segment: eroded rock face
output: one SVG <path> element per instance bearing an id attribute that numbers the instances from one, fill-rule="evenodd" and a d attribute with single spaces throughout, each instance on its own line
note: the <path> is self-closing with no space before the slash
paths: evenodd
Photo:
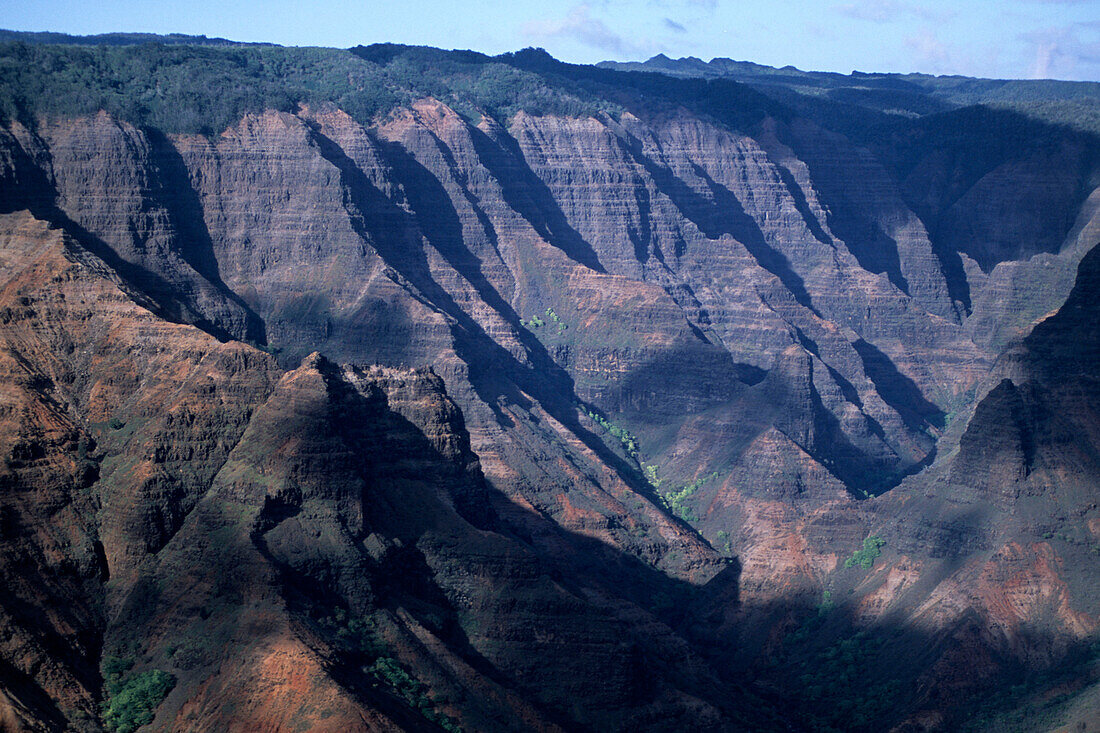
<path id="1" fill-rule="evenodd" d="M 46 728 L 97 714 L 101 658 L 134 656 L 135 670 L 166 669 L 177 679 L 155 722 L 176 729 L 405 729 L 453 720 L 470 729 L 766 727 L 813 717 L 815 698 L 782 712 L 769 701 L 808 684 L 793 672 L 854 630 L 878 630 L 886 646 L 856 650 L 872 669 L 919 690 L 892 709 L 865 703 L 865 725 L 953 721 L 966 697 L 1015 670 L 1049 664 L 1093 635 L 1100 612 L 1095 595 L 1095 405 L 1095 201 L 1077 199 L 1088 152 L 1071 146 L 1031 152 L 980 177 L 942 208 L 951 161 L 923 159 L 899 182 L 873 154 L 806 120 L 770 118 L 739 132 L 684 111 L 575 118 L 520 114 L 474 123 L 428 98 L 369 128 L 329 106 L 249 115 L 215 137 L 169 136 L 99 116 L 6 128 L 0 137 L 2 308 L 7 472 L 0 525 L 11 603 L 1 603 L 4 716 Z M 752 668 L 766 701 L 751 700 L 739 684 Z M 869 564 L 844 562 L 874 537 Z M 967 659 L 987 659 L 983 675 L 968 674 Z M 35 621 L 26 608 L 67 609 Z"/>
<path id="2" fill-rule="evenodd" d="M 23 212 L 2 217 L 7 419 L 3 570 L 9 592 L 0 608 L 5 637 L 4 713 L 15 727 L 95 726 L 101 687 L 99 659 L 131 657 L 137 673 L 155 669 L 171 673 L 177 682 L 158 710 L 157 726 L 249 730 L 307 722 L 324 730 L 408 729 L 449 718 L 470 726 L 556 729 L 559 724 L 600 726 L 682 719 L 721 727 L 728 718 L 717 679 L 677 631 L 668 607 L 649 608 L 653 595 L 688 604 L 696 591 L 650 566 L 516 506 L 485 482 L 461 413 L 431 371 L 337 366 L 316 354 L 282 377 L 272 357 L 240 342 L 221 343 L 193 326 L 168 323 L 135 303 L 111 281 L 117 274 L 58 230 Z M 697 538 L 660 517 L 682 546 L 695 549 L 694 573 L 725 564 Z M 383 683 L 373 669 L 412 670 L 409 685 Z M 405 696 L 419 688 L 433 691 L 418 711 Z M 668 554 L 668 540 L 654 536 L 655 554 Z M 47 617 L 28 615 L 25 608 L 55 608 Z"/>
<path id="3" fill-rule="evenodd" d="M 870 504 L 872 526 L 900 551 L 863 582 L 874 589 L 877 608 L 866 608 L 880 618 L 891 613 L 908 615 L 913 626 L 954 629 L 964 648 L 986 655 L 981 674 L 986 680 L 1011 671 L 1016 663 L 1043 664 L 1042 660 L 1066 658 L 1059 684 L 1071 694 L 1090 684 L 1080 646 L 1094 636 L 1098 625 L 1095 554 L 1097 445 L 1095 296 L 1100 249 L 1092 249 L 1080 263 L 1073 289 L 1062 308 L 1034 328 L 1018 349 L 1005 355 L 986 394 L 982 397 L 951 452 L 926 471 Z M 919 703 L 931 711 L 948 699 L 965 695 L 982 681 L 937 680 L 934 668 L 923 676 L 939 693 Z M 1039 691 L 1026 687 L 1014 704 L 1026 709 Z M 1075 712 L 1080 719 L 1088 718 L 1087 705 Z M 914 574 L 914 556 L 925 555 Z M 959 665 L 947 655 L 941 665 Z"/>
<path id="4" fill-rule="evenodd" d="M 129 585 L 141 560 L 161 547 L 179 527 L 241 430 L 254 403 L 270 390 L 275 364 L 268 356 L 237 342 L 221 343 L 193 327 L 169 323 L 133 302 L 112 280 L 118 275 L 62 232 L 23 212 L 3 216 L 3 307 L 7 436 L 4 505 L 5 636 L 13 646 L 5 655 L 13 683 L 4 690 L 17 709 L 30 709 L 30 720 L 50 726 L 95 719 L 100 683 L 98 665 L 104 625 L 113 611 L 106 584 Z"/>

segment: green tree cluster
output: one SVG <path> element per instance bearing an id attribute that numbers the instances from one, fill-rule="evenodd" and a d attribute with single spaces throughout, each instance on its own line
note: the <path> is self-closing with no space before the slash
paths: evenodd
<path id="1" fill-rule="evenodd" d="M 715 472 L 697 479 L 690 483 L 670 491 L 663 495 L 666 506 L 677 516 L 689 522 L 695 522 L 699 520 L 690 507 L 686 503 L 707 481 L 717 477 L 717 472 Z M 728 532 L 726 536 L 728 544 Z"/>
<path id="2" fill-rule="evenodd" d="M 334 104 L 365 124 L 417 99 L 434 96 L 476 122 L 484 111 L 502 122 L 519 112 L 583 116 L 619 109 L 564 78 L 548 79 L 502 58 L 419 47 L 389 46 L 350 49 L 290 47 L 236 44 L 216 45 L 152 42 L 129 45 L 51 45 L 14 40 L 0 43 L 0 117 L 34 125 L 38 117 L 72 117 L 104 110 L 125 121 L 171 133 L 218 134 L 246 114 L 271 109 L 293 112 L 300 104 Z"/>
<path id="3" fill-rule="evenodd" d="M 124 674 L 134 665 L 131 658 L 105 657 L 102 666 L 105 682 L 106 697 L 103 704 L 103 718 L 107 728 L 115 733 L 130 733 L 153 721 L 156 709 L 176 684 L 175 677 L 163 671 L 155 669 L 135 674 Z"/>
<path id="4" fill-rule="evenodd" d="M 601 415 L 589 409 L 586 413 L 588 417 L 603 428 L 614 437 L 619 440 L 627 454 L 636 460 L 638 459 L 638 443 L 636 437 L 627 430 L 616 425 L 605 418 Z M 655 472 L 652 479 L 651 479 L 648 472 L 649 467 L 645 467 L 647 480 L 652 484 L 656 478 Z M 654 472 L 656 467 L 652 467 Z"/>
<path id="5" fill-rule="evenodd" d="M 367 660 L 362 669 L 374 678 L 377 684 L 385 687 L 416 710 L 428 720 L 451 733 L 458 733 L 462 730 L 455 720 L 437 709 L 437 704 L 429 695 L 429 688 L 406 671 L 397 660 L 386 654 L 389 648 L 380 635 L 376 621 L 372 616 L 357 616 L 349 614 L 345 609 L 336 608 L 332 616 L 321 619 L 321 625 L 329 630 L 345 650 L 362 661 Z"/>
<path id="6" fill-rule="evenodd" d="M 427 686 L 413 677 L 392 657 L 382 656 L 377 659 L 369 669 L 376 679 L 411 706 L 416 709 L 428 720 L 449 733 L 461 733 L 462 729 L 453 718 L 435 709 L 435 704 L 429 696 Z"/>
<path id="7" fill-rule="evenodd" d="M 863 568 L 868 569 L 872 567 L 875 561 L 881 554 L 881 549 L 885 544 L 885 540 L 876 535 L 871 535 L 864 539 L 862 548 L 853 552 L 852 556 L 846 559 L 844 565 L 846 569 L 858 565 Z"/>

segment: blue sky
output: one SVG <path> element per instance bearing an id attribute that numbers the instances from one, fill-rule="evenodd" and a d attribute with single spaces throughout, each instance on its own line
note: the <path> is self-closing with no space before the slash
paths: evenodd
<path id="1" fill-rule="evenodd" d="M 81 34 L 115 31 L 178 32 L 293 45 L 347 46 L 386 41 L 454 48 L 470 48 L 492 54 L 539 45 L 559 59 L 586 64 L 605 59 L 642 60 L 660 52 L 670 56 L 727 57 L 778 66 L 790 64 L 806 70 L 920 72 L 1008 78 L 1053 78 L 1100 81 L 1100 0 L 772 0 L 487 0 L 481 3 L 410 0 L 313 2 L 281 0 L 255 4 L 230 0 L 153 1 L 0 0 L 0 27 L 21 30 L 49 30 Z"/>

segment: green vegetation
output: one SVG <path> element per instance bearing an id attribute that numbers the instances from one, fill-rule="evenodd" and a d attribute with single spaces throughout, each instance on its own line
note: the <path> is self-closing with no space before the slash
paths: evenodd
<path id="1" fill-rule="evenodd" d="M 321 619 L 321 625 L 329 630 L 347 653 L 366 661 L 362 668 L 364 672 L 372 676 L 377 683 L 385 687 L 423 715 L 428 720 L 449 732 L 456 733 L 462 730 L 455 720 L 435 708 L 439 704 L 429 696 L 429 688 L 411 675 L 392 657 L 387 655 L 388 646 L 380 636 L 377 623 L 372 616 L 351 616 L 343 608 L 337 608 L 331 617 Z"/>
<path id="2" fill-rule="evenodd" d="M 77 440 L 76 453 L 77 462 L 84 487 L 90 486 L 99 477 L 100 471 L 99 461 L 102 459 L 94 454 L 95 442 L 83 435 Z M 6 460 L 9 469 L 22 464 L 18 454 L 13 451 L 13 455 Z"/>
<path id="3" fill-rule="evenodd" d="M 370 673 L 382 684 L 412 707 L 419 711 L 426 719 L 451 733 L 460 733 L 462 729 L 453 718 L 434 709 L 435 704 L 428 695 L 428 687 L 408 674 L 395 659 L 384 655 L 377 659 L 369 669 Z"/>
<path id="4" fill-rule="evenodd" d="M 868 668 L 880 653 L 882 641 L 862 631 L 849 638 L 840 639 L 798 666 L 798 684 L 806 707 L 812 711 L 810 718 L 811 729 L 831 731 L 840 730 L 865 729 L 894 709 L 901 687 L 898 681 L 876 679 L 868 674 Z"/>
<path id="5" fill-rule="evenodd" d="M 218 134 L 246 114 L 269 109 L 293 111 L 301 104 L 333 103 L 364 124 L 416 99 L 434 96 L 471 119 L 478 120 L 483 110 L 503 121 L 522 109 L 533 114 L 587 115 L 618 109 L 573 84 L 546 80 L 536 73 L 481 54 L 389 45 L 349 50 L 325 48 L 289 48 L 255 45 L 197 45 L 153 42 L 136 45 L 48 45 L 11 41 L 0 44 L 0 115 L 33 125 L 39 115 L 64 117 L 93 114 L 102 108 L 133 125 L 154 127 L 169 133 Z"/>
<path id="6" fill-rule="evenodd" d="M 568 325 L 563 321 L 560 318 L 552 308 L 548 307 L 545 311 L 545 314 L 551 323 L 556 326 L 557 332 L 559 335 L 564 333 L 568 329 Z M 548 321 L 544 321 L 540 316 L 536 314 L 526 321 L 521 318 L 520 325 L 528 328 L 539 328 L 548 324 Z"/>
<path id="7" fill-rule="evenodd" d="M 852 556 L 845 560 L 844 567 L 847 569 L 858 565 L 863 568 L 868 569 L 872 567 L 875 560 L 881 555 L 881 548 L 886 544 L 882 538 L 875 535 L 871 535 L 864 539 L 862 548 L 853 552 Z"/>
<path id="8" fill-rule="evenodd" d="M 676 604 L 672 597 L 667 593 L 662 591 L 656 591 L 650 599 L 649 610 L 655 615 L 659 617 L 664 615 L 672 611 L 676 608 Z"/>
<path id="9" fill-rule="evenodd" d="M 136 674 L 124 675 L 133 665 L 133 659 L 108 656 L 103 659 L 102 667 L 105 683 L 106 697 L 103 703 L 103 717 L 108 729 L 117 733 L 130 733 L 153 721 L 156 709 L 176 684 L 176 678 L 165 672 L 155 669 Z"/>
<path id="10" fill-rule="evenodd" d="M 730 532 L 724 530 L 720 530 L 716 534 L 713 546 L 717 549 L 726 554 L 732 553 L 731 540 Z"/>
<path id="11" fill-rule="evenodd" d="M 638 461 L 638 443 L 636 437 L 628 431 L 612 423 L 602 416 L 589 408 L 586 412 L 588 417 L 603 428 L 614 437 L 619 440 L 627 454 L 632 458 Z M 651 467 L 645 467 L 646 476 L 650 483 L 655 489 L 658 484 L 654 485 L 655 477 L 651 480 L 648 472 Z"/>
<path id="12" fill-rule="evenodd" d="M 558 333 L 562 334 L 569 326 L 563 322 L 552 308 L 548 307 L 545 312 L 547 316 L 553 323 L 557 325 Z"/>
<path id="13" fill-rule="evenodd" d="M 125 423 L 117 417 L 112 417 L 108 422 L 108 427 L 112 430 L 119 430 L 124 427 Z"/>
<path id="14" fill-rule="evenodd" d="M 129 657 L 121 657 L 108 655 L 103 658 L 101 665 L 101 669 L 104 679 L 109 682 L 116 680 L 133 666 L 134 662 L 133 658 Z"/>
<path id="15" fill-rule="evenodd" d="M 881 670 L 886 662 L 883 639 L 865 631 L 844 635 L 826 643 L 823 638 L 831 634 L 828 629 L 835 621 L 835 606 L 830 592 L 825 590 L 815 613 L 807 616 L 799 628 L 787 636 L 768 665 L 790 690 L 798 693 L 792 697 L 793 707 L 801 721 L 800 729 L 825 733 L 856 730 L 881 730 L 891 726 L 881 726 L 897 708 L 898 698 L 904 689 L 899 680 L 879 677 L 874 670 Z"/>
<path id="16" fill-rule="evenodd" d="M 206 663 L 210 655 L 211 640 L 208 636 L 196 637 L 185 633 L 178 644 L 169 645 L 165 650 L 171 660 L 174 667 L 183 670 L 190 670 L 201 666 Z"/>
<path id="17" fill-rule="evenodd" d="M 334 630 L 335 638 L 347 648 L 355 653 L 374 658 L 382 654 L 386 649 L 385 644 L 378 639 L 377 632 L 377 625 L 372 617 L 350 617 L 344 609 L 337 607 L 332 618 L 325 620 L 325 625 Z"/>
<path id="18" fill-rule="evenodd" d="M 432 97 L 446 103 L 469 120 L 478 121 L 483 113 L 505 124 L 518 113 L 580 117 L 607 114 L 617 118 L 631 105 L 643 105 L 651 112 L 685 107 L 743 130 L 769 114 L 789 118 L 784 107 L 746 86 L 726 80 L 676 79 L 659 74 L 626 74 L 606 69 L 560 63 L 538 48 L 492 57 L 473 52 L 384 44 L 348 49 L 283 47 L 255 44 L 215 44 L 151 37 L 144 43 L 112 44 L 100 38 L 54 45 L 38 42 L 47 39 L 8 35 L 0 43 L 0 118 L 17 118 L 32 127 L 39 116 L 64 117 L 93 114 L 102 109 L 125 121 L 171 133 L 218 134 L 246 114 L 269 109 L 293 111 L 300 105 L 333 104 L 365 124 L 417 99 Z"/>
<path id="19" fill-rule="evenodd" d="M 717 472 L 701 477 L 690 483 L 662 493 L 659 491 L 665 480 L 659 476 L 659 466 L 641 463 L 637 438 L 627 430 L 616 425 L 592 410 L 587 408 L 586 415 L 603 428 L 620 442 L 627 455 L 639 462 L 643 476 L 668 510 L 676 516 L 688 522 L 695 522 L 699 520 L 686 503 L 707 481 L 717 477 Z M 548 316 L 553 312 L 548 308 Z M 728 550 L 728 533 L 726 533 Z"/>
<path id="20" fill-rule="evenodd" d="M 674 515 L 688 522 L 697 522 L 698 518 L 686 503 L 707 481 L 718 477 L 717 471 L 697 479 L 691 483 L 670 491 L 663 495 L 665 504 Z M 648 465 L 647 469 L 654 467 Z M 728 543 L 728 532 L 727 534 L 727 545 Z"/>
<path id="21" fill-rule="evenodd" d="M 1059 663 L 1042 672 L 1021 673 L 975 698 L 968 712 L 968 720 L 958 727 L 961 731 L 974 732 L 996 730 L 1011 731 L 1067 729 L 1082 712 L 1078 702 L 1092 691 L 1100 679 L 1100 641 L 1071 650 Z"/>

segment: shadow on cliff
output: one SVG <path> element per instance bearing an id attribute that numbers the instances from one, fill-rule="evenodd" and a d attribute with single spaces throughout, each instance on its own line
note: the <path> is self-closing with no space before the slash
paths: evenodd
<path id="1" fill-rule="evenodd" d="M 481 259 L 471 251 L 454 203 L 438 177 L 430 171 L 400 144 L 395 142 L 386 142 L 378 144 L 396 179 L 400 182 L 410 205 L 415 226 L 445 261 L 473 287 L 480 299 L 522 335 L 519 325 L 520 317 L 489 282 L 483 272 Z M 474 198 L 457 177 L 454 163 L 446 146 L 432 133 L 428 133 L 447 164 L 467 204 L 476 217 L 488 244 L 499 253 L 496 230 Z M 483 330 L 467 317 L 462 320 L 468 328 Z M 426 271 L 421 273 L 421 277 L 431 277 Z M 530 349 L 531 343 L 524 343 Z"/>
<path id="2" fill-rule="evenodd" d="M 897 183 L 899 198 L 920 218 L 927 232 L 952 299 L 962 303 L 968 314 L 972 308 L 969 283 L 960 254 L 970 255 L 987 274 L 1000 262 L 1024 258 L 1040 251 L 1057 252 L 1074 223 L 1073 216 L 1092 190 L 1091 172 L 1100 159 L 1100 138 L 1092 132 L 1027 114 L 1024 110 L 974 105 L 909 119 L 867 110 L 848 109 L 856 119 L 831 126 L 829 116 L 814 115 L 818 122 L 847 136 L 851 142 L 871 152 Z M 974 187 L 1001 166 L 1018 163 L 1035 154 L 1063 156 L 1055 165 L 1070 168 L 1069 176 L 1076 181 L 1075 194 L 1057 205 L 1040 210 L 1012 208 L 991 225 L 1002 228 L 1009 225 L 1004 222 L 1021 216 L 1040 217 L 1042 237 L 1029 243 L 1037 248 L 1031 254 L 1011 251 L 993 252 L 986 248 L 979 228 L 976 242 L 960 240 L 952 219 L 952 208 Z M 846 242 L 863 266 L 873 272 L 885 271 L 900 289 L 900 272 L 895 270 L 896 244 L 858 210 L 858 203 L 846 200 L 840 180 L 828 170 L 827 163 L 806 155 L 806 145 L 792 134 L 784 141 L 801 155 L 818 184 L 818 195 L 831 213 L 829 223 Z"/>
<path id="3" fill-rule="evenodd" d="M 250 539 L 278 573 L 284 596 L 305 630 L 323 637 L 338 653 L 331 673 L 349 692 L 398 716 L 400 712 L 379 688 L 371 666 L 381 653 L 376 642 L 364 643 L 332 620 L 335 608 L 352 617 L 365 608 L 387 611 L 394 620 L 407 613 L 482 676 L 536 704 L 546 718 L 568 729 L 600 727 L 601 716 L 651 703 L 658 682 L 733 714 L 726 683 L 681 669 L 683 651 L 669 652 L 662 638 L 677 633 L 694 649 L 715 653 L 716 631 L 737 604 L 738 565 L 731 560 L 702 587 L 682 582 L 601 541 L 564 530 L 554 522 L 510 501 L 486 481 L 478 468 L 464 469 L 463 462 L 474 461 L 459 414 L 453 427 L 462 438 L 458 456 L 443 455 L 419 426 L 391 408 L 383 390 L 364 393 L 349 386 L 335 366 L 323 361 L 319 368 L 326 381 L 330 403 L 318 426 L 319 442 L 336 456 L 355 456 L 349 468 L 364 488 L 360 499 L 364 524 L 360 534 L 347 538 L 347 549 L 319 561 L 310 550 L 286 545 L 285 532 L 274 550 L 266 539 L 284 522 L 294 519 L 302 542 L 327 535 L 321 513 L 301 511 L 309 496 L 265 502 Z M 358 556 L 367 577 L 344 581 L 348 553 Z M 389 548 L 381 555 L 364 551 L 366 535 L 388 538 Z M 489 629 L 485 653 L 479 652 L 465 628 Z M 338 474 L 319 483 L 325 492 L 356 483 Z M 431 657 L 438 654 L 418 643 L 406 653 Z M 528 669 L 531 653 L 540 660 L 536 669 Z"/>
<path id="4" fill-rule="evenodd" d="M 112 280 L 138 303 L 169 321 L 193 325 L 223 342 L 246 336 L 255 336 L 258 343 L 263 343 L 263 325 L 245 304 L 219 280 L 207 281 L 228 301 L 240 306 L 249 317 L 247 334 L 233 334 L 222 325 L 205 316 L 189 294 L 157 272 L 122 258 L 107 242 L 72 219 L 57 203 L 57 192 L 43 171 L 18 144 L 10 148 L 19 184 L 0 198 L 0 212 L 5 213 L 25 209 L 37 218 L 65 231 L 80 248 L 92 254 L 113 271 Z M 196 274 L 206 279 L 201 271 L 196 270 Z M 93 267 L 99 268 L 95 263 L 87 263 Z"/>
<path id="5" fill-rule="evenodd" d="M 805 193 L 788 168 L 778 160 L 773 160 L 776 169 L 796 208 L 810 232 L 820 243 L 831 247 L 835 245 L 833 238 L 823 230 L 817 217 L 810 209 Z"/>
<path id="6" fill-rule="evenodd" d="M 887 614 L 871 626 L 857 622 L 862 596 L 826 597 L 822 599 L 779 597 L 770 602 L 744 605 L 735 622 L 721 631 L 743 683 L 782 712 L 785 724 L 796 730 L 911 731 L 927 730 L 919 721 L 937 719 L 936 729 L 983 729 L 993 721 L 1043 721 L 1049 729 L 1055 727 L 1074 696 L 1100 680 L 1097 667 L 1100 651 L 1094 644 L 1063 639 L 1057 644 L 1047 641 L 1048 656 L 1024 660 L 1005 647 L 1004 639 L 975 612 L 966 612 L 947 626 L 934 631 L 906 622 L 902 613 Z"/>
<path id="7" fill-rule="evenodd" d="M 454 458 L 439 453 L 421 427 L 393 411 L 382 393 L 367 397 L 345 386 L 331 366 L 327 375 L 334 404 L 331 433 L 363 460 L 365 532 L 375 532 L 402 542 L 372 573 L 372 600 L 377 607 L 408 612 L 481 675 L 536 702 L 547 718 L 568 728 L 598 726 L 591 705 L 645 705 L 662 683 L 709 702 L 731 720 L 759 730 L 826 726 L 855 730 L 881 730 L 925 709 L 937 710 L 951 723 L 961 723 L 976 711 L 996 713 L 1020 704 L 1009 696 L 983 701 L 989 689 L 1012 689 L 1039 702 L 1049 688 L 1080 689 L 1095 680 L 1096 649 L 1082 643 L 1036 642 L 1049 654 L 1046 663 L 1027 665 L 1004 648 L 995 631 L 972 613 L 933 633 L 904 623 L 904 615 L 885 615 L 876 626 L 862 627 L 857 620 L 864 596 L 819 597 L 780 589 L 769 600 L 744 602 L 739 596 L 740 566 L 732 561 L 701 587 L 673 579 L 622 550 L 567 530 L 498 493 L 479 472 L 455 472 Z M 537 623 L 545 642 L 539 647 L 540 674 L 521 682 L 512 670 L 524 667 L 519 659 L 494 646 L 495 662 L 481 653 L 463 629 L 462 615 L 471 613 L 468 603 L 493 617 L 496 607 L 508 611 L 494 621 L 505 638 L 532 623 L 531 608 L 549 611 Z M 362 607 L 367 598 L 317 584 L 314 576 L 293 571 L 283 579 L 304 620 L 314 628 L 333 606 Z M 345 649 L 337 674 L 352 691 L 373 684 L 361 652 Z M 494 559 L 484 575 L 484 540 L 487 532 L 502 541 L 500 559 L 518 550 L 537 570 Z M 453 576 L 468 573 L 471 561 L 481 589 L 456 606 Z M 531 581 L 542 576 L 580 602 L 580 606 L 555 602 Z M 678 636 L 705 667 L 704 674 L 681 652 L 669 653 L 664 627 Z M 595 635 L 585 646 L 592 658 L 579 657 L 567 640 L 582 628 Z M 609 639 L 614 639 L 615 659 L 603 659 L 597 650 Z M 632 612 L 608 603 L 589 605 L 594 596 L 634 605 Z M 581 680 L 590 697 L 579 696 L 564 679 Z M 858 577 L 841 580 L 835 593 L 863 583 Z M 453 501 L 457 515 L 428 508 Z M 279 511 L 265 531 L 292 514 Z M 858 567 L 837 572 L 870 575 Z M 518 642 L 515 654 L 532 653 Z M 400 456 L 386 441 L 404 446 Z M 622 676 L 623 663 L 634 671 Z"/>
<path id="8" fill-rule="evenodd" d="M 8 699 L 14 700 L 23 708 L 32 712 L 35 717 L 34 722 L 45 726 L 50 730 L 69 730 L 68 721 L 55 700 L 39 686 L 31 676 L 24 673 L 5 659 L 0 656 L 0 731 L 15 733 L 19 731 L 33 729 L 23 727 L 14 712 L 6 709 L 6 703 Z"/>
<path id="9" fill-rule="evenodd" d="M 800 116 L 847 137 L 852 144 L 872 153 L 895 182 L 902 201 L 923 221 L 951 299 L 971 310 L 970 288 L 960 252 L 967 252 L 987 273 L 999 262 L 1020 257 L 1018 252 L 980 252 L 954 236 L 948 223 L 950 209 L 972 187 L 1003 164 L 1019 161 L 1031 154 L 1070 150 L 1060 163 L 1073 168 L 1071 175 L 1077 182 L 1076 195 L 1059 205 L 1042 210 L 1044 236 L 1039 251 L 1055 252 L 1074 223 L 1072 215 L 1090 192 L 1092 168 L 1100 161 L 1100 137 L 1080 125 L 1088 123 L 1087 112 L 1050 110 L 1037 101 L 1035 114 L 1029 112 L 1026 99 L 1006 97 L 1015 109 L 981 104 L 951 108 L 935 100 L 925 89 L 907 88 L 930 102 L 915 116 L 883 112 L 898 106 L 897 89 L 860 88 L 862 97 L 878 96 L 876 105 L 835 96 L 846 90 L 833 90 L 830 98 L 802 94 L 784 86 L 784 77 L 760 77 L 751 85 L 727 79 L 682 78 L 650 71 L 623 71 L 561 63 L 541 49 L 527 49 L 492 59 L 541 74 L 546 78 L 620 104 L 641 117 L 675 111 L 678 105 L 742 131 L 752 131 L 765 116 L 789 123 Z M 845 196 L 840 178 L 830 173 L 827 159 L 806 156 L 806 142 L 783 130 L 780 138 L 806 162 L 819 198 L 829 213 L 829 223 L 867 271 L 884 273 L 902 293 L 912 286 L 901 272 L 898 243 Z M 828 239 L 798 202 L 797 183 L 783 176 L 814 236 L 825 243 Z M 1031 210 L 1009 215 L 1033 216 Z"/>
<path id="10" fill-rule="evenodd" d="M 376 653 L 348 643 L 328 621 L 336 610 L 369 607 L 407 613 L 479 674 L 534 703 L 546 718 L 568 729 L 604 729 L 605 715 L 646 705 L 668 689 L 712 705 L 737 726 L 754 730 L 792 730 L 824 725 L 853 730 L 882 730 L 925 708 L 944 713 L 949 726 L 975 712 L 991 715 L 1020 705 L 1016 698 L 1041 702 L 1047 690 L 1077 690 L 1095 681 L 1095 649 L 1079 643 L 1058 654 L 1054 665 L 1028 667 L 996 649 L 989 629 L 973 616 L 931 635 L 890 617 L 867 630 L 852 623 L 862 597 L 819 598 L 777 587 L 770 601 L 745 601 L 739 596 L 740 567 L 733 561 L 701 587 L 673 579 L 625 551 L 570 531 L 516 503 L 437 448 L 424 429 L 394 410 L 383 393 L 366 396 L 342 384 L 336 368 L 323 366 L 331 402 L 319 416 L 326 423 L 316 432 L 337 457 L 358 456 L 356 471 L 367 486 L 360 499 L 368 531 L 402 542 L 379 560 L 367 559 L 369 584 L 342 584 L 334 568 L 346 559 L 333 553 L 326 568 L 309 561 L 296 567 L 271 553 L 265 537 L 288 519 L 306 523 L 303 538 L 313 538 L 320 516 L 290 504 L 265 504 L 258 523 L 238 529 L 279 572 L 279 582 L 301 641 L 315 650 L 317 636 L 337 652 L 327 670 L 352 696 L 413 728 L 424 724 L 401 698 L 382 687 L 368 667 Z M 172 641 L 162 630 L 186 626 L 195 616 L 230 614 L 249 596 L 238 567 L 224 568 L 220 524 L 203 533 L 215 562 L 194 569 L 214 578 L 211 602 L 196 605 L 194 577 L 148 578 L 136 587 L 114 628 L 124 627 L 135 654 L 150 652 L 156 665 L 168 658 L 147 647 Z M 184 600 L 172 618 L 154 612 L 165 588 Z M 242 619 L 226 638 L 257 640 L 255 620 Z M 475 600 L 463 595 L 462 580 L 472 567 L 483 572 L 473 576 Z M 483 653 L 465 630 L 490 627 Z M 193 567 L 197 543 L 183 542 L 179 559 Z M 520 674 L 533 654 L 539 659 L 535 676 Z M 290 458 L 288 477 L 295 480 L 303 465 Z M 539 646 L 533 650 L 521 641 L 536 630 Z M 321 491 L 337 491 L 343 482 L 320 481 Z M 360 535 L 350 539 L 352 552 L 364 554 Z M 563 588 L 569 603 L 542 590 Z M 273 428 L 294 431 L 298 426 L 275 420 Z M 408 641 L 412 654 L 434 654 Z M 1013 691 L 986 701 L 990 689 Z M 498 551 L 483 553 L 489 535 Z M 459 456 L 472 458 L 467 444 Z M 268 583 L 259 572 L 252 582 Z M 459 416 L 454 429 L 464 435 Z"/>
<path id="11" fill-rule="evenodd" d="M 802 279 L 793 269 L 788 259 L 769 244 L 759 226 L 747 213 L 738 198 L 729 189 L 713 180 L 698 164 L 692 163 L 693 172 L 705 183 L 711 194 L 709 199 L 701 195 L 690 187 L 669 168 L 658 164 L 645 154 L 640 143 L 632 137 L 628 139 L 619 137 L 622 147 L 652 178 L 661 192 L 667 195 L 684 217 L 693 222 L 708 239 L 718 239 L 726 234 L 739 241 L 762 268 L 778 278 L 799 304 L 819 316 Z"/>
<path id="12" fill-rule="evenodd" d="M 606 272 L 594 249 L 570 224 L 546 184 L 531 170 L 516 141 L 507 133 L 491 137 L 475 126 L 466 125 L 480 162 L 487 168 L 500 185 L 502 196 L 509 207 L 521 215 L 543 239 L 564 252 L 572 260 L 597 272 Z"/>
<path id="13" fill-rule="evenodd" d="M 873 494 L 880 493 L 896 486 L 904 476 L 907 468 L 888 443 L 884 429 L 876 420 L 861 411 L 869 431 L 879 442 L 878 451 L 871 446 L 856 446 L 848 435 L 837 416 L 825 406 L 821 395 L 811 379 L 808 383 L 811 410 L 810 423 L 813 428 L 809 444 L 800 446 L 812 455 L 851 491 L 858 496 L 863 491 Z"/>
<path id="14" fill-rule="evenodd" d="M 225 284 L 221 277 L 219 265 L 210 234 L 206 226 L 202 204 L 192 185 L 185 162 L 171 141 L 159 129 L 146 127 L 143 131 L 150 145 L 155 173 L 150 199 L 166 211 L 175 233 L 176 249 L 183 260 L 215 287 L 221 295 L 241 308 L 246 319 L 244 336 L 246 340 L 263 345 L 267 344 L 265 326 L 257 313 L 236 293 Z"/>
<path id="15" fill-rule="evenodd" d="M 577 410 L 578 402 L 572 377 L 555 362 L 540 341 L 519 323 L 519 316 L 486 281 L 478 260 L 463 241 L 461 222 L 454 205 L 439 180 L 397 143 L 378 143 L 396 179 L 404 186 L 413 214 L 406 212 L 387 199 L 335 142 L 312 128 L 322 155 L 341 171 L 353 227 L 372 246 L 385 263 L 413 287 L 412 296 L 449 317 L 456 352 L 469 367 L 468 379 L 482 402 L 491 408 L 502 427 L 509 428 L 510 418 L 499 408 L 502 400 L 525 409 L 530 407 L 526 394 L 534 398 L 555 419 L 564 425 L 631 487 L 655 503 L 659 502 L 638 468 L 608 448 L 600 438 L 580 424 Z M 479 296 L 505 320 L 525 348 L 532 363 L 526 365 L 496 342 L 431 274 L 422 236 L 439 252 L 446 262 L 472 285 Z"/>
<path id="16" fill-rule="evenodd" d="M 910 426 L 918 428 L 924 424 L 928 424 L 938 429 L 944 429 L 946 414 L 936 405 L 925 398 L 919 387 L 908 377 L 902 373 L 888 356 L 872 344 L 861 338 L 851 342 L 862 362 L 865 373 L 875 386 L 877 392 L 887 404 L 903 417 Z"/>

